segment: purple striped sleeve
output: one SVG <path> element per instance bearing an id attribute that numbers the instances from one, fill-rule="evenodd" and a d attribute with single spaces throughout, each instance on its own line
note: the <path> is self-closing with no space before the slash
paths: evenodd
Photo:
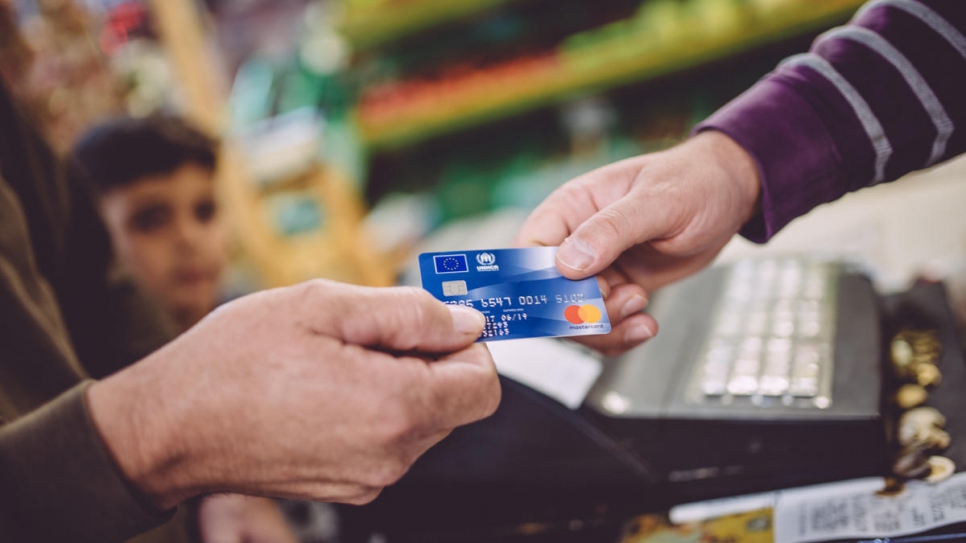
<path id="1" fill-rule="evenodd" d="M 817 38 L 809 53 L 786 59 L 776 70 L 695 128 L 695 132 L 712 129 L 728 134 L 754 156 L 762 178 L 762 212 L 746 224 L 741 233 L 751 241 L 764 242 L 797 217 L 848 192 L 877 183 L 891 181 L 911 171 L 922 169 L 966 152 L 966 0 L 876 0 L 862 7 L 849 25 L 832 30 Z"/>

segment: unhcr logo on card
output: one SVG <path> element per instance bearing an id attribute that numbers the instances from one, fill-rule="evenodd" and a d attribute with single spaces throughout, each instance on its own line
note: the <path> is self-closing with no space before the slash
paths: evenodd
<path id="1" fill-rule="evenodd" d="M 492 253 L 485 252 L 477 254 L 476 259 L 479 265 L 476 268 L 478 272 L 499 271 L 499 267 L 496 263 L 496 256 Z"/>

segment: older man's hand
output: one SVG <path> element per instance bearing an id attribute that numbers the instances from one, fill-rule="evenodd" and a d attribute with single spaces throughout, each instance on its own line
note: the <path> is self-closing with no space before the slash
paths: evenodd
<path id="1" fill-rule="evenodd" d="M 474 310 L 442 304 L 420 289 L 373 289 L 315 280 L 302 285 L 262 292 L 226 304 L 172 343 L 137 364 L 89 388 L 89 400 L 94 420 L 123 473 L 160 508 L 168 508 L 193 495 L 219 492 L 364 504 L 405 474 L 416 459 L 455 428 L 493 414 L 500 400 L 499 380 L 487 349 L 474 343 L 484 327 L 484 317 Z"/>

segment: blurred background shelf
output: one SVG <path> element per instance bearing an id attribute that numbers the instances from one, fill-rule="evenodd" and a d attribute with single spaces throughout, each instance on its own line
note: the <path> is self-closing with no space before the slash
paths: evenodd
<path id="1" fill-rule="evenodd" d="M 472 16 L 497 6 L 510 2 L 512 0 L 464 0 L 460 1 L 446 0 L 357 0 L 347 3 L 345 19 L 339 29 L 355 49 L 365 49 L 385 44 L 392 41 L 438 25 Z"/>
<path id="2" fill-rule="evenodd" d="M 64 43 L 42 39 L 50 32 L 35 32 L 41 65 L 59 67 L 72 58 L 73 70 L 44 69 L 43 74 L 82 74 L 85 85 L 74 84 L 71 76 L 41 83 L 47 89 L 84 91 L 86 98 L 35 102 L 53 128 L 47 131 L 66 146 L 83 124 L 114 107 L 139 116 L 158 110 L 179 112 L 226 139 L 225 207 L 238 237 L 239 266 L 263 287 L 320 276 L 380 285 L 392 282 L 403 263 L 425 240 L 456 224 L 491 219 L 507 225 L 566 181 L 610 162 L 670 147 L 686 137 L 691 128 L 770 71 L 782 58 L 805 51 L 815 35 L 847 20 L 862 0 L 403 0 L 16 0 L 25 18 L 46 17 Z M 91 33 L 70 41 L 64 29 L 84 27 L 82 5 L 93 6 L 87 18 Z M 372 249 L 360 259 L 350 256 L 358 246 Z M 335 238 L 352 240 L 347 246 L 332 242 Z"/>
<path id="3" fill-rule="evenodd" d="M 680 3 L 662 2 L 645 3 L 638 16 L 575 35 L 565 40 L 552 52 L 519 58 L 459 76 L 440 80 L 395 82 L 384 88 L 369 88 L 355 114 L 364 144 L 374 150 L 399 148 L 585 95 L 678 72 L 732 56 L 768 44 L 782 41 L 842 22 L 863 2 L 859 0 L 832 0 L 823 2 L 783 2 L 767 9 L 733 2 L 718 3 L 723 9 L 706 9 L 714 2 L 701 2 L 702 17 L 696 20 L 681 13 Z"/>

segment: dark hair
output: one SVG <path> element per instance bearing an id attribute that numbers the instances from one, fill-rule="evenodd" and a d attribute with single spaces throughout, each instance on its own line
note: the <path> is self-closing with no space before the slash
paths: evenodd
<path id="1" fill-rule="evenodd" d="M 177 117 L 156 115 L 141 119 L 125 117 L 111 120 L 91 128 L 78 139 L 70 153 L 70 161 L 103 192 L 126 185 L 146 176 L 171 173 L 186 164 L 196 164 L 214 173 L 217 162 L 216 141 Z"/>

